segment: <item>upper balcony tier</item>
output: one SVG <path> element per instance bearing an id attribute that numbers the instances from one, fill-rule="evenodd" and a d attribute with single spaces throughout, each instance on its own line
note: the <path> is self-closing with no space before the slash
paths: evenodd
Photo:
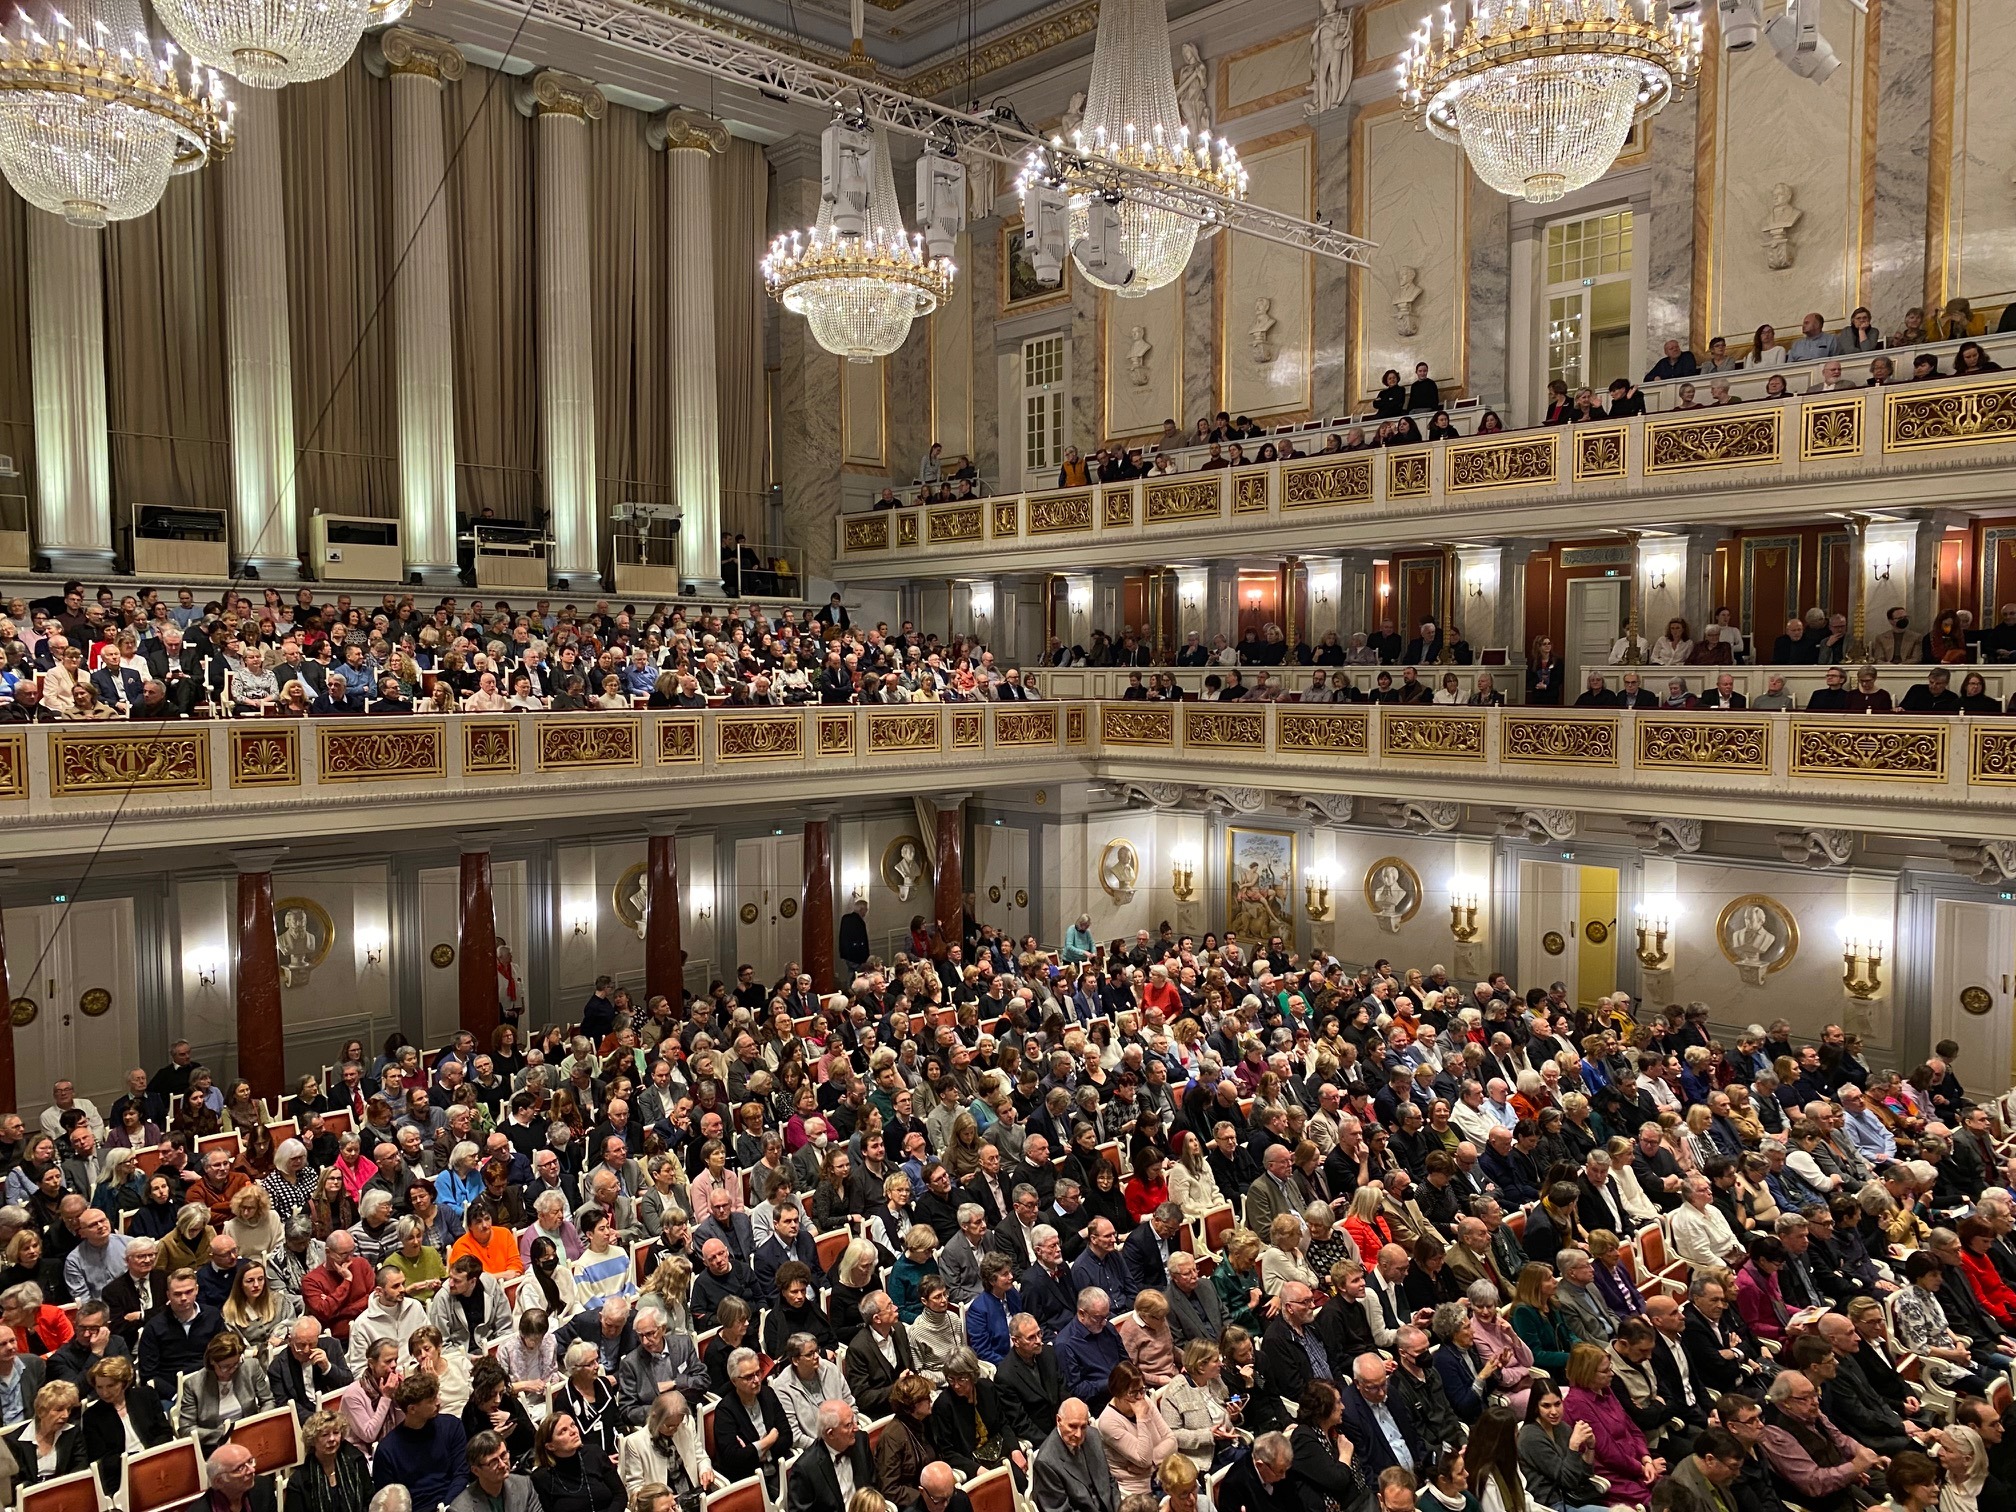
<path id="1" fill-rule="evenodd" d="M 1637 528 L 1729 523 L 1737 510 L 1746 526 L 1854 510 L 2003 505 L 2016 493 L 2016 372 L 1845 391 L 1351 453 L 1330 453 L 1293 461 L 846 516 L 836 519 L 836 574 L 849 582 L 1110 566 L 1264 553 L 1342 551 L 1448 538 L 1554 537 L 1609 526 Z"/>

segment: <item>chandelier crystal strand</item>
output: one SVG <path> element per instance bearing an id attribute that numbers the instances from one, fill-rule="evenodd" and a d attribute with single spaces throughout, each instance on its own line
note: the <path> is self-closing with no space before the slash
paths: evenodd
<path id="1" fill-rule="evenodd" d="M 905 343 L 915 317 L 928 314 L 950 297 L 957 270 L 949 258 L 929 258 L 920 238 L 905 231 L 898 206 L 886 133 L 876 130 L 875 174 L 869 198 L 868 229 L 860 236 L 843 236 L 832 230 L 832 205 L 823 203 L 817 223 L 807 232 L 788 232 L 777 237 L 761 266 L 767 289 L 789 312 L 804 316 L 821 348 L 860 363 L 893 354 Z"/>
<path id="2" fill-rule="evenodd" d="M 1082 177 L 1097 181 L 1102 160 L 1178 175 L 1233 199 L 1244 198 L 1248 176 L 1228 142 L 1203 137 L 1193 142 L 1182 122 L 1175 91 L 1165 0 L 1102 0 L 1084 118 L 1069 144 L 1053 139 L 1053 147 L 1085 160 Z M 1197 240 L 1219 229 L 1173 211 L 1149 208 L 1123 197 L 1119 204 L 1122 247 L 1134 267 L 1134 278 L 1123 286 L 1078 263 L 1088 280 L 1123 297 L 1140 297 L 1181 277 Z M 1070 200 L 1070 238 L 1074 245 L 1088 233 L 1093 192 L 1081 181 Z"/>
<path id="3" fill-rule="evenodd" d="M 391 25 L 408 13 L 412 0 L 385 0 L 379 5 L 363 0 L 153 0 L 158 16 L 180 45 L 205 65 L 228 72 L 250 87 L 273 89 L 330 76 L 351 57 L 365 29 Z"/>
<path id="4" fill-rule="evenodd" d="M 0 171 L 26 201 L 79 227 L 92 228 L 146 214 L 156 207 L 172 174 L 194 170 L 230 148 L 232 111 L 216 72 L 148 38 L 138 0 L 85 0 L 76 8 L 42 4 L 32 12 L 17 8 L 0 33 Z"/>
<path id="5" fill-rule="evenodd" d="M 1460 24 L 1452 4 L 1423 22 L 1398 66 L 1400 96 L 1409 113 L 1437 137 L 1461 145 L 1481 179 L 1503 194 L 1537 203 L 1555 201 L 1596 180 L 1611 167 L 1634 126 L 1695 82 L 1703 43 L 1701 21 L 1693 14 L 1673 14 L 1662 0 L 1467 0 Z"/>

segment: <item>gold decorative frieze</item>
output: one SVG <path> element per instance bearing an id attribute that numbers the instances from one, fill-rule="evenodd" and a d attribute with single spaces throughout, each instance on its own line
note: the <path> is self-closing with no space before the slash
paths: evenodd
<path id="1" fill-rule="evenodd" d="M 884 512 L 845 520 L 844 526 L 843 549 L 848 554 L 887 550 L 889 545 L 889 516 Z"/>
<path id="2" fill-rule="evenodd" d="M 699 763 L 701 759 L 701 719 L 697 716 L 662 717 L 657 726 L 657 761 L 659 765 Z"/>
<path id="3" fill-rule="evenodd" d="M 1864 404 L 1859 397 L 1843 400 L 1810 401 L 1803 406 L 1801 413 L 1801 454 L 1803 460 L 1858 456 L 1862 450 Z"/>
<path id="4" fill-rule="evenodd" d="M 970 504 L 928 510 L 928 534 L 930 544 L 976 542 L 982 538 L 982 513 L 979 504 Z"/>
<path id="5" fill-rule="evenodd" d="M 53 797 L 113 793 L 131 789 L 152 792 L 208 789 L 210 785 L 208 733 L 199 730 L 137 734 L 120 734 L 59 730 L 52 735 L 51 792 Z"/>
<path id="6" fill-rule="evenodd" d="M 1093 495 L 1089 490 L 1065 494 L 1032 497 L 1029 502 L 1030 513 L 1029 532 L 1030 536 L 1090 532 L 1093 528 Z"/>
<path id="7" fill-rule="evenodd" d="M 1445 488 L 1450 493 L 1555 483 L 1559 475 L 1559 432 L 1549 431 L 1539 434 L 1507 439 L 1496 436 L 1480 441 L 1448 444 L 1445 457 Z"/>
<path id="8" fill-rule="evenodd" d="M 1185 707 L 1184 712 L 1184 742 L 1186 746 L 1259 750 L 1266 746 L 1266 715 L 1259 711 L 1235 711 Z"/>
<path id="9" fill-rule="evenodd" d="M 1134 522 L 1134 492 L 1131 486 L 1103 488 L 1101 495 L 1101 524 L 1104 529 L 1122 529 L 1131 527 Z"/>
<path id="10" fill-rule="evenodd" d="M 25 800 L 28 795 L 28 771 L 25 734 L 17 732 L 0 734 L 0 800 Z"/>
<path id="11" fill-rule="evenodd" d="M 1776 406 L 1736 415 L 1723 410 L 1714 419 L 1648 419 L 1645 428 L 1646 457 L 1644 467 L 1646 474 L 1779 463 L 1782 413 Z"/>
<path id="12" fill-rule="evenodd" d="M 1428 453 L 1423 449 L 1403 452 L 1389 452 L 1387 456 L 1387 495 L 1391 499 L 1427 496 L 1430 491 L 1430 466 Z"/>
<path id="13" fill-rule="evenodd" d="M 1322 460 L 1282 468 L 1282 508 L 1286 510 L 1320 506 L 1369 502 L 1373 496 L 1372 459 L 1362 456 L 1355 456 L 1342 460 Z"/>
<path id="14" fill-rule="evenodd" d="M 1514 713 L 1508 710 L 1500 719 L 1500 760 L 1565 765 L 1612 767 L 1618 766 L 1617 720 L 1600 718 L 1570 718 Z"/>
<path id="15" fill-rule="evenodd" d="M 1635 763 L 1637 768 L 1766 773 L 1770 766 L 1771 727 L 1768 721 L 1743 721 L 1663 718 L 1641 713 L 1636 718 L 1637 737 Z"/>
<path id="16" fill-rule="evenodd" d="M 402 721 L 324 723 L 317 726 L 319 779 L 323 782 L 369 782 L 443 777 L 446 769 L 446 726 L 437 722 L 419 723 Z"/>
<path id="17" fill-rule="evenodd" d="M 1140 707 L 1133 703 L 1101 704 L 1101 738 L 1103 745 L 1173 747 L 1175 739 L 1174 710 L 1169 708 Z"/>
<path id="18" fill-rule="evenodd" d="M 232 788 L 249 788 L 298 785 L 300 781 L 299 730 L 298 725 L 261 722 L 244 726 L 234 726 L 228 731 L 230 780 Z"/>
<path id="19" fill-rule="evenodd" d="M 899 515 L 897 519 L 897 548 L 915 547 L 918 543 L 919 537 L 918 515 L 914 512 Z"/>
<path id="20" fill-rule="evenodd" d="M 1011 706 L 996 706 L 993 711 L 993 738 L 996 749 L 1035 746 L 1055 746 L 1058 736 L 1057 709 L 1053 706 L 1023 707 Z"/>
<path id="21" fill-rule="evenodd" d="M 1019 507 L 1016 499 L 995 500 L 992 507 L 992 533 L 995 539 L 1011 539 L 1019 536 Z"/>
<path id="22" fill-rule="evenodd" d="M 871 754 L 938 752 L 941 740 L 941 719 L 937 712 L 899 712 L 871 711 L 868 716 L 868 749 Z"/>
<path id="23" fill-rule="evenodd" d="M 1622 427 L 1595 429 L 1577 428 L 1572 432 L 1575 444 L 1574 475 L 1577 482 L 1624 478 L 1627 472 L 1626 457 L 1628 430 Z"/>
<path id="24" fill-rule="evenodd" d="M 1885 453 L 1932 447 L 2016 441 L 2016 379 L 2004 378 L 1959 390 L 1944 384 L 1929 392 L 1916 387 L 1885 393 Z"/>
<path id="25" fill-rule="evenodd" d="M 1269 473 L 1264 470 L 1237 473 L 1233 479 L 1233 492 L 1232 513 L 1236 515 L 1267 512 L 1269 505 L 1268 491 Z"/>
<path id="26" fill-rule="evenodd" d="M 978 712 L 969 710 L 954 712 L 952 745 L 955 750 L 981 748 L 984 742 L 982 715 Z"/>
<path id="27" fill-rule="evenodd" d="M 1302 710 L 1280 705 L 1276 711 L 1276 747 L 1278 751 L 1315 752 L 1338 755 L 1366 755 L 1369 748 L 1369 714 L 1362 710 Z"/>
<path id="28" fill-rule="evenodd" d="M 1066 710 L 1066 745 L 1071 746 L 1081 746 L 1087 743 L 1087 725 L 1086 710 L 1084 706 L 1074 704 Z"/>
<path id="29" fill-rule="evenodd" d="M 536 767 L 540 771 L 641 766 L 642 719 L 628 718 L 584 720 L 575 715 L 552 719 L 542 719 L 536 722 Z"/>
<path id="30" fill-rule="evenodd" d="M 822 757 L 850 757 L 854 751 L 854 716 L 850 713 L 821 713 L 817 715 L 817 752 Z"/>
<path id="31" fill-rule="evenodd" d="M 2016 732 L 1977 722 L 1971 724 L 1970 781 L 1990 785 L 2016 785 Z"/>
<path id="32" fill-rule="evenodd" d="M 803 719 L 797 715 L 723 715 L 716 717 L 716 759 L 720 762 L 801 758 L 805 755 Z"/>
<path id="33" fill-rule="evenodd" d="M 462 723 L 463 739 L 463 768 L 465 776 L 516 775 L 519 769 L 519 727 L 516 721 L 469 720 Z"/>
<path id="34" fill-rule="evenodd" d="M 1481 714 L 1405 714 L 1389 708 L 1382 711 L 1381 728 L 1381 755 L 1387 757 L 1412 757 L 1481 762 L 1485 756 L 1485 717 Z"/>
<path id="35" fill-rule="evenodd" d="M 1947 774 L 1947 736 L 1949 724 L 1931 721 L 1880 724 L 1861 720 L 1816 722 L 1794 720 L 1791 727 L 1791 776 L 1847 777 L 1855 780 L 1934 782 L 1944 781 Z"/>
<path id="36" fill-rule="evenodd" d="M 1216 517 L 1220 512 L 1220 488 L 1215 476 L 1202 479 L 1193 478 L 1172 482 L 1149 481 L 1145 486 L 1145 519 L 1149 525 Z"/>

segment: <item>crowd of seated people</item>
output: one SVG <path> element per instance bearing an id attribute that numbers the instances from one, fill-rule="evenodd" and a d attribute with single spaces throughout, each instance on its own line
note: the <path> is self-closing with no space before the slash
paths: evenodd
<path id="1" fill-rule="evenodd" d="M 54 601 L 14 601 L 0 618 L 0 723 L 186 718 L 202 713 L 282 717 L 652 709 L 1029 699 L 1036 684 L 974 641 L 919 634 L 913 624 L 857 630 L 837 593 L 815 613 L 785 607 L 774 618 L 752 603 L 721 614 L 657 605 L 647 615 L 599 601 L 585 609 L 540 599 L 525 608 L 444 599 L 428 610 L 409 595 L 386 594 L 374 609 L 352 603 L 348 594 L 320 603 L 303 587 L 290 605 L 270 586 L 260 603 L 231 590 L 202 608 L 186 588 L 172 606 L 149 588 L 115 603 L 108 589 L 87 606 L 82 585 L 74 582 Z"/>
<path id="2" fill-rule="evenodd" d="M 1991 1401 L 2016 1357 L 2016 1166 L 1987 1096 L 1969 1097 L 1949 1041 L 1906 1073 L 1876 1065 L 1838 1024 L 1802 1045 L 1784 1018 L 1716 1035 L 1703 1002 L 1640 1018 L 1628 994 L 1577 1006 L 1563 988 L 1298 956 L 1281 941 L 1143 931 L 1099 947 L 1081 917 L 1054 952 L 976 924 L 886 961 L 843 939 L 844 989 L 821 996 L 794 966 L 767 985 L 748 967 L 684 1001 L 634 998 L 603 979 L 583 1007 L 423 1051 L 395 1034 L 375 1057 L 354 1040 L 271 1118 L 244 1082 L 218 1083 L 181 1042 L 102 1111 L 63 1081 L 33 1120 L 0 1114 L 0 1420 L 0 1467 L 15 1488 L 94 1467 L 110 1489 L 128 1455 L 191 1433 L 244 1503 L 233 1425 L 265 1409 L 294 1408 L 311 1453 L 287 1485 L 286 1512 L 360 1512 L 391 1484 L 420 1506 L 655 1512 L 754 1477 L 791 1512 L 862 1511 L 843 1490 L 945 1512 L 963 1481 L 1006 1466 L 1037 1512 L 1112 1512 L 1158 1487 L 1171 1506 L 1260 1512 L 1418 1505 L 1575 1508 L 1853 1509 L 1891 1492 L 1956 1491 L 1966 1509 L 2016 1506 L 2016 1447 Z M 1662 1481 L 1727 1493 L 1676 1503 Z"/>

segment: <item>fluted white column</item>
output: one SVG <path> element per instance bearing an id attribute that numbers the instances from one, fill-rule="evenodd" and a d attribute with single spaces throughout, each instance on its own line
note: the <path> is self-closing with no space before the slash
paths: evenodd
<path id="1" fill-rule="evenodd" d="M 727 151 L 728 133 L 719 121 L 700 113 L 674 109 L 653 120 L 653 141 L 660 141 L 667 154 L 670 175 L 668 256 L 671 320 L 671 414 L 675 499 L 684 509 L 680 535 L 680 577 L 693 593 L 706 597 L 720 594 L 720 487 L 711 164 L 713 154 Z"/>
<path id="2" fill-rule="evenodd" d="M 517 99 L 520 110 L 535 118 L 539 304 L 538 329 L 544 495 L 554 547 L 548 570 L 557 587 L 600 576 L 595 464 L 595 421 L 588 193 L 588 127 L 606 113 L 606 99 L 586 80 L 548 70 L 521 83 Z"/>
<path id="3" fill-rule="evenodd" d="M 102 232 L 74 228 L 55 215 L 27 210 L 31 370 L 34 406 L 35 470 L 34 546 L 48 570 L 65 573 L 102 572 L 113 563 L 113 524 L 110 495 L 102 277 Z"/>
<path id="4" fill-rule="evenodd" d="M 447 196 L 443 188 L 446 148 L 441 92 L 465 74 L 467 64 L 458 49 L 445 39 L 397 26 L 383 34 L 376 50 L 392 89 L 393 181 L 392 247 L 395 256 L 405 253 L 392 300 L 395 385 L 395 413 L 404 558 L 408 571 L 431 583 L 454 584 L 457 572 L 453 343 Z"/>
<path id="5" fill-rule="evenodd" d="M 221 167 L 224 205 L 223 239 L 232 481 L 232 555 L 235 562 L 263 573 L 295 575 L 300 563 L 295 484 L 295 426 L 288 296 L 286 223 L 279 210 L 283 195 L 278 95 L 271 90 L 241 90 L 237 97 L 237 145 Z"/>

